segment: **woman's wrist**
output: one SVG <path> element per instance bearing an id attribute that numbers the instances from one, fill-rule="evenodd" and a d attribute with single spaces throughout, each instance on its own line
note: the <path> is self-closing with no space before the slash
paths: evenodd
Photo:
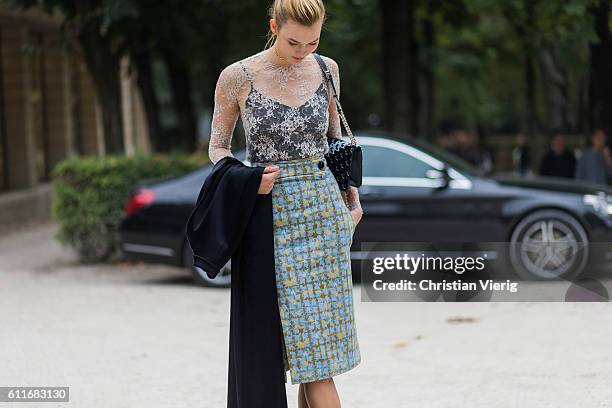
<path id="1" fill-rule="evenodd" d="M 358 188 L 351 186 L 350 185 L 347 191 L 347 204 L 349 208 L 351 211 L 355 209 L 361 209 L 361 207 L 359 197 Z"/>

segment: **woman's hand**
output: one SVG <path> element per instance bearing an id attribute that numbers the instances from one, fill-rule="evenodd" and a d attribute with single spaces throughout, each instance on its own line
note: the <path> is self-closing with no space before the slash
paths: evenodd
<path id="1" fill-rule="evenodd" d="M 352 210 L 350 210 L 351 216 L 352 216 L 355 223 L 356 226 L 360 221 L 363 215 L 363 211 L 361 207 L 360 209 L 359 207 Z"/>
<path id="2" fill-rule="evenodd" d="M 274 184 L 280 173 L 280 170 L 278 166 L 266 166 L 262 175 L 260 186 L 257 194 L 269 194 L 273 188 Z"/>

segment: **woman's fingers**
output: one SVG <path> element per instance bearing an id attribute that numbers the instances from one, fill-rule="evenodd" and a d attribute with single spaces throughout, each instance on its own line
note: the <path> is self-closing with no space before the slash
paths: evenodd
<path id="1" fill-rule="evenodd" d="M 273 187 L 274 183 L 280 174 L 280 170 L 278 166 L 266 166 L 262 175 L 260 186 L 257 194 L 266 194 L 270 193 Z"/>
<path id="2" fill-rule="evenodd" d="M 278 166 L 266 166 L 264 169 L 264 173 L 269 173 L 276 172 L 278 173 L 280 171 Z"/>

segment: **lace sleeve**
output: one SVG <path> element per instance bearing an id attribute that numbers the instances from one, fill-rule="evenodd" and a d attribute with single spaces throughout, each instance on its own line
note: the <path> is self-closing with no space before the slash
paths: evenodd
<path id="1" fill-rule="evenodd" d="M 238 103 L 238 95 L 242 82 L 242 76 L 236 64 L 232 64 L 225 68 L 220 74 L 215 88 L 214 101 L 214 106 L 212 118 L 210 139 L 208 149 L 208 154 L 210 159 L 213 164 L 225 156 L 230 156 L 234 157 L 231 151 L 231 143 L 233 134 L 240 111 Z"/>
<path id="2" fill-rule="evenodd" d="M 327 135 L 328 137 L 341 138 L 341 122 L 331 87 L 329 86 L 330 105 L 329 106 L 329 125 Z M 341 192 L 343 198 L 350 211 L 357 208 L 361 209 L 361 206 L 359 198 L 358 188 L 350 186 L 346 192 Z M 340 99 L 340 81 L 338 64 L 332 58 L 327 58 L 326 62 L 330 68 L 330 70 L 338 98 Z"/>
<path id="3" fill-rule="evenodd" d="M 343 197 L 347 206 L 349 210 L 358 209 L 356 208 L 362 209 L 359 198 L 359 195 L 358 188 L 353 186 L 349 186 L 347 192 L 342 192 Z"/>
<path id="4" fill-rule="evenodd" d="M 329 125 L 327 135 L 328 137 L 341 138 L 341 124 L 340 119 L 332 89 L 330 84 L 328 82 L 329 102 Z M 333 82 L 338 96 L 340 99 L 340 89 L 339 68 L 336 62 L 330 58 L 326 58 L 326 63 L 328 66 L 331 73 Z"/>

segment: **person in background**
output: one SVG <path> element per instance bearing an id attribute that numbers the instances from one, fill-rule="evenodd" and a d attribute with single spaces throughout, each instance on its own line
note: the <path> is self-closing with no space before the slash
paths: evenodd
<path id="1" fill-rule="evenodd" d="M 475 166 L 480 166 L 482 161 L 481 154 L 479 149 L 477 137 L 474 133 L 464 128 L 459 128 L 452 132 L 457 142 L 457 148 L 455 152 L 453 152 L 469 163 Z"/>
<path id="2" fill-rule="evenodd" d="M 554 131 L 550 147 L 540 162 L 539 173 L 545 176 L 574 178 L 574 175 L 576 167 L 576 160 L 574 154 L 566 148 L 565 134 L 559 129 Z"/>
<path id="3" fill-rule="evenodd" d="M 453 154 L 459 156 L 459 142 L 454 128 L 450 128 L 445 129 L 439 139 L 439 145 L 448 152 Z"/>
<path id="4" fill-rule="evenodd" d="M 603 151 L 605 159 L 606 159 L 607 167 L 607 183 L 608 185 L 612 185 L 612 152 L 609 146 L 606 146 Z"/>
<path id="5" fill-rule="evenodd" d="M 472 148 L 474 149 L 478 160 L 478 166 L 483 170 L 485 175 L 492 175 L 495 171 L 495 152 L 491 147 L 486 145 L 481 137 L 479 132 L 471 133 Z"/>
<path id="6" fill-rule="evenodd" d="M 488 148 L 481 146 L 480 138 L 479 134 L 466 128 L 462 125 L 453 124 L 445 127 L 445 131 L 439 139 L 438 144 L 448 152 L 459 157 L 470 164 L 483 170 L 484 174 L 492 174 L 494 170 L 495 165 L 493 152 Z"/>
<path id="7" fill-rule="evenodd" d="M 530 165 L 531 167 L 531 153 L 525 135 L 520 132 L 517 136 L 517 146 L 513 149 L 512 153 L 512 157 L 514 166 L 514 173 L 520 176 L 525 176 L 531 173 Z"/>
<path id="8" fill-rule="evenodd" d="M 575 173 L 575 179 L 606 185 L 612 172 L 609 149 L 606 145 L 606 135 L 602 128 L 597 128 L 591 136 L 591 144 L 590 148 L 584 149 L 578 161 Z"/>

